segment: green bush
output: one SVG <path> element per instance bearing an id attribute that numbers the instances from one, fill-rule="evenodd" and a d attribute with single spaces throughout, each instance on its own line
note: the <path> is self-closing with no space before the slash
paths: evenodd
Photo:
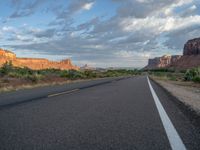
<path id="1" fill-rule="evenodd" d="M 11 61 L 4 63 L 0 71 L 0 72 L 2 75 L 6 75 L 13 70 L 13 66 Z"/>
<path id="2" fill-rule="evenodd" d="M 169 76 L 168 78 L 170 79 L 168 80 L 177 81 L 177 78 L 174 76 Z"/>
<path id="3" fill-rule="evenodd" d="M 43 79 L 43 76 L 39 74 L 35 73 L 32 75 L 28 75 L 24 76 L 24 78 L 34 83 L 36 83 L 42 79 Z"/>
<path id="4" fill-rule="evenodd" d="M 184 76 L 184 78 L 186 81 L 190 81 L 199 82 L 200 78 L 200 66 L 199 68 L 195 68 L 187 70 Z"/>
<path id="5" fill-rule="evenodd" d="M 86 75 L 83 75 L 85 74 L 79 71 L 73 70 L 64 70 L 60 72 L 60 77 L 64 77 L 70 79 L 81 79 L 86 77 Z"/>
<path id="6" fill-rule="evenodd" d="M 50 69 L 38 70 L 37 72 L 38 74 L 47 75 L 55 75 L 59 76 L 60 75 L 62 71 L 58 69 L 54 69 L 52 68 Z"/>
<path id="7" fill-rule="evenodd" d="M 174 70 L 173 69 L 161 68 L 157 68 L 159 69 L 155 69 L 149 70 L 152 72 L 174 72 Z"/>
<path id="8" fill-rule="evenodd" d="M 200 76 L 195 76 L 192 80 L 193 82 L 200 83 Z"/>
<path id="9" fill-rule="evenodd" d="M 97 73 L 91 70 L 87 70 L 83 72 L 86 78 L 96 78 L 97 77 Z"/>

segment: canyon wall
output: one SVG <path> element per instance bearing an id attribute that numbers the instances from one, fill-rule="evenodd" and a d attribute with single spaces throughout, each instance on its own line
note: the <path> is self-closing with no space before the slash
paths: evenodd
<path id="1" fill-rule="evenodd" d="M 183 51 L 183 56 L 177 55 L 173 56 L 169 56 L 165 55 L 161 57 L 157 57 L 152 59 L 149 59 L 148 64 L 144 69 L 150 70 L 152 69 L 167 68 L 171 68 L 180 70 L 193 68 L 196 67 L 200 67 L 200 38 L 194 38 L 196 39 L 192 39 L 185 43 Z"/>
<path id="2" fill-rule="evenodd" d="M 196 38 L 196 39 L 189 40 L 184 46 L 183 56 L 184 55 L 200 55 L 200 38 Z"/>
<path id="3" fill-rule="evenodd" d="M 6 50 L 0 49 L 0 66 L 1 66 L 5 63 L 9 61 L 12 61 L 12 64 L 17 67 L 27 67 L 34 70 L 48 69 L 55 68 L 53 69 L 69 70 L 73 69 L 74 70 L 79 70 L 79 67 L 75 66 L 72 64 L 70 59 L 63 60 L 58 62 L 56 61 L 49 61 L 48 59 L 38 58 L 17 58 L 15 54 L 11 52 Z"/>
<path id="4" fill-rule="evenodd" d="M 200 38 L 197 38 L 190 40 L 184 45 L 183 54 L 183 55 L 180 60 L 175 63 L 171 64 L 171 67 L 177 69 L 187 69 L 196 67 L 200 67 Z"/>
<path id="5" fill-rule="evenodd" d="M 172 55 L 174 56 L 169 55 L 165 55 L 161 57 L 152 58 L 154 59 L 149 59 L 148 64 L 144 69 L 153 69 L 164 68 L 168 67 L 173 63 L 177 62 L 181 57 L 180 55 Z"/>

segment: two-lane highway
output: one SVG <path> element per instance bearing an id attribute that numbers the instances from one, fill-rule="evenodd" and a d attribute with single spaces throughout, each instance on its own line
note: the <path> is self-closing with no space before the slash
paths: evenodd
<path id="1" fill-rule="evenodd" d="M 89 150 L 111 150 L 147 150 L 192 149 L 200 149 L 200 131 L 198 127 L 194 125 L 190 120 L 172 100 L 170 96 L 152 81 L 148 81 L 147 77 L 134 77 L 121 80 L 99 80 L 98 83 L 92 84 L 92 82 L 85 82 L 63 90 L 61 87 L 52 87 L 51 90 L 29 90 L 24 98 L 22 93 L 18 92 L 11 93 L 11 95 L 6 103 L 6 95 L 0 95 L 0 149 L 9 150 L 27 150 L 31 149 L 38 150 Z M 39 97 L 34 97 L 38 93 Z"/>

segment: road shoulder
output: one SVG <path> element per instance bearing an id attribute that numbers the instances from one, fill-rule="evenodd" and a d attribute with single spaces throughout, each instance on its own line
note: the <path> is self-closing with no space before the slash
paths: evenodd
<path id="1" fill-rule="evenodd" d="M 176 84 L 176 83 L 172 81 L 158 80 L 160 79 L 151 78 L 155 83 L 163 89 L 169 94 L 173 97 L 174 102 L 179 106 L 184 113 L 185 114 L 197 125 L 200 125 L 200 98 L 199 100 L 200 94 L 200 89 L 199 87 L 189 86 L 184 86 L 181 84 Z"/>

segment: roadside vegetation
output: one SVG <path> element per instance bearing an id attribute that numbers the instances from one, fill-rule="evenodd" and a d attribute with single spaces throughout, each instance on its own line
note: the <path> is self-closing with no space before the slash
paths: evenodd
<path id="1" fill-rule="evenodd" d="M 70 81 L 83 80 L 100 78 L 113 77 L 128 76 L 137 75 L 141 74 L 141 71 L 137 70 L 126 70 L 126 69 L 108 70 L 101 71 L 95 70 L 87 70 L 83 71 L 69 70 L 49 69 L 39 70 L 34 70 L 24 67 L 25 68 L 14 67 L 11 62 L 6 62 L 0 69 L 0 88 L 5 87 L 12 86 L 17 87 L 23 85 L 33 85 L 40 84 L 57 82 L 61 83 L 66 81 Z"/>
<path id="2" fill-rule="evenodd" d="M 200 67 L 198 68 L 194 68 L 186 71 L 186 73 L 184 75 L 184 79 L 187 81 L 192 81 L 198 83 L 200 83 Z"/>
<path id="3" fill-rule="evenodd" d="M 34 70 L 24 67 L 25 68 L 14 67 L 11 62 L 7 62 L 0 68 L 0 91 L 2 91 L 1 89 L 5 89 L 4 91 L 13 90 L 19 88 L 17 87 L 27 86 L 31 88 L 33 86 L 40 86 L 52 84 L 60 84 L 68 82 L 75 82 L 79 80 L 87 80 L 100 78 L 113 77 L 128 76 L 141 75 L 145 75 L 147 74 L 154 78 L 165 80 L 177 81 L 186 82 L 188 81 L 196 83 L 200 83 L 200 66 L 199 68 L 187 69 L 189 70 L 176 71 L 172 69 L 158 69 L 146 71 L 138 70 L 137 69 L 131 70 L 124 69 L 98 70 L 86 70 L 82 71 L 70 70 L 48 69 L 40 70 Z"/>
<path id="4" fill-rule="evenodd" d="M 195 68 L 184 70 L 179 71 L 171 69 L 157 69 L 149 71 L 148 72 L 151 76 L 159 78 L 164 80 L 181 81 L 191 81 L 195 83 L 200 83 L 200 67 L 196 68 Z"/>

